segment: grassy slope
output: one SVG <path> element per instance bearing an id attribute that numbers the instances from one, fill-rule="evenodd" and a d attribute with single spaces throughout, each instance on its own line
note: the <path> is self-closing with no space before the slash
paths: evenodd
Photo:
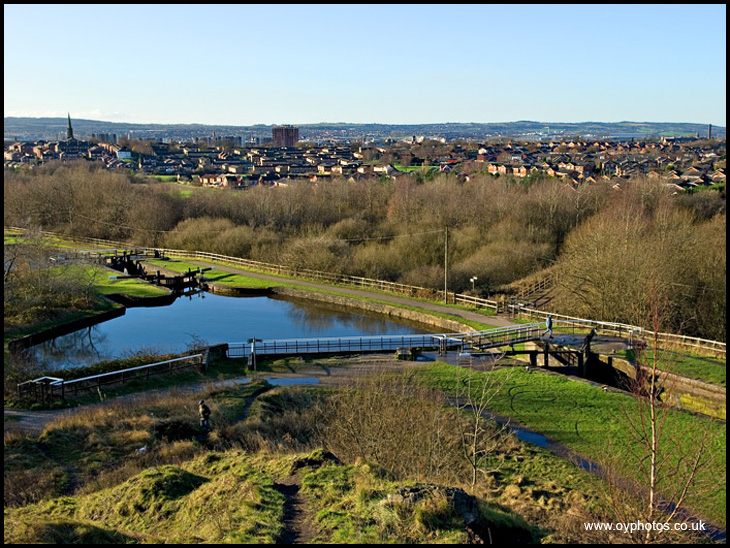
<path id="1" fill-rule="evenodd" d="M 490 403 L 490 408 L 499 413 L 508 416 L 591 459 L 600 460 L 607 450 L 609 442 L 616 448 L 625 448 L 635 444 L 626 425 L 626 414 L 637 417 L 635 401 L 626 394 L 604 391 L 600 387 L 561 376 L 528 372 L 521 369 L 501 369 L 493 374 L 506 380 L 504 386 Z M 716 482 L 718 470 L 725 470 L 726 426 L 714 421 L 709 426 L 711 435 L 715 437 L 713 444 L 720 460 L 713 468 L 703 470 L 700 480 L 714 484 L 714 488 L 700 498 L 691 500 L 687 503 L 716 523 L 724 524 L 726 519 L 726 498 L 725 481 Z M 683 412 L 670 410 L 664 426 L 665 432 L 673 437 L 673 441 L 665 445 L 664 450 L 673 451 L 676 442 L 680 453 L 690 453 L 697 442 L 697 436 L 692 434 L 696 427 L 707 425 L 707 419 Z M 437 364 L 419 368 L 419 374 L 426 384 L 453 393 L 459 369 L 446 364 Z M 633 479 L 638 479 L 635 469 L 626 468 L 618 471 Z M 477 374 L 478 379 L 484 374 Z"/>
<path id="2" fill-rule="evenodd" d="M 58 498 L 18 509 L 5 510 L 4 543 L 86 542 L 111 543 L 274 543 L 283 531 L 285 498 L 276 488 L 277 474 L 270 471 L 285 469 L 298 455 L 255 457 L 234 450 L 221 453 L 206 453 L 180 465 L 165 465 L 149 468 L 116 486 L 92 494 Z M 465 543 L 467 538 L 462 519 L 439 496 L 428 497 L 414 504 L 389 503 L 386 495 L 414 482 L 391 481 L 386 471 L 365 463 L 349 465 L 329 465 L 304 471 L 302 481 L 318 540 L 339 543 Z M 496 536 L 499 528 L 520 531 L 523 537 L 532 538 L 536 531 L 523 521 L 495 508 L 483 507 L 482 511 Z"/>
<path id="3" fill-rule="evenodd" d="M 659 358 L 661 364 L 658 368 L 693 379 L 700 380 L 726 387 L 726 363 L 725 359 L 665 351 L 661 351 Z M 634 364 L 637 359 L 634 350 L 625 350 L 618 353 Z M 654 352 L 649 349 L 641 359 L 644 364 L 650 365 L 654 358 Z"/>
<path id="4" fill-rule="evenodd" d="M 268 386 L 258 383 L 232 388 L 211 389 L 204 393 L 144 397 L 133 405 L 118 402 L 101 408 L 88 408 L 52 422 L 38 439 L 20 435 L 6 436 L 5 459 L 6 501 L 9 491 L 20 491 L 24 472 L 40 476 L 29 478 L 39 502 L 17 501 L 4 511 L 4 539 L 6 543 L 75 542 L 116 543 L 272 543 L 282 534 L 285 500 L 275 483 L 290 475 L 291 464 L 300 454 L 249 453 L 241 450 L 211 450 L 206 447 L 230 445 L 231 428 L 239 423 L 248 398 Z M 321 540 L 341 542 L 463 542 L 467 539 L 462 520 L 438 497 L 427 498 L 414 505 L 393 505 L 387 501 L 387 494 L 413 482 L 396 481 L 383 469 L 363 462 L 346 465 L 329 465 L 300 472 L 311 521 Z M 481 503 L 490 526 L 517 532 L 530 539 L 537 531 L 509 513 Z M 200 443 L 189 440 L 200 433 L 195 420 L 195 404 L 201 396 L 211 405 L 216 431 Z M 257 412 L 253 425 L 266 423 L 279 408 L 265 406 Z M 143 445 L 148 451 L 140 457 L 135 450 Z M 61 496 L 65 490 L 72 491 L 76 483 L 74 496 Z M 50 500 L 47 488 L 58 490 Z"/>
<path id="5" fill-rule="evenodd" d="M 312 399 L 294 394 L 319 394 L 322 388 L 279 388 L 259 397 L 260 404 L 247 413 L 250 418 L 240 423 L 248 399 L 268 385 L 257 384 L 211 389 L 199 394 L 146 395 L 130 404 L 121 401 L 97 408 L 87 408 L 52 422 L 40 437 L 17 435 L 5 436 L 5 495 L 25 490 L 29 498 L 5 504 L 5 542 L 100 542 L 272 542 L 280 535 L 284 501 L 274 483 L 290 476 L 291 462 L 299 456 L 279 451 L 255 453 L 231 449 L 241 433 L 272 435 L 273 448 L 287 439 L 271 429 L 272 421 L 297 415 Z M 438 496 L 428 498 L 413 506 L 387 503 L 387 494 L 415 482 L 395 479 L 386 470 L 364 461 L 341 466 L 327 465 L 301 474 L 302 491 L 320 540 L 336 542 L 466 542 L 462 523 Z M 596 487 L 587 474 L 546 451 L 512 440 L 498 458 L 499 473 L 481 491 L 480 508 L 491 531 L 537 539 L 551 530 L 560 531 L 560 520 L 596 496 Z M 213 411 L 214 432 L 203 443 L 193 441 L 198 432 L 195 404 L 203 396 Z M 525 390 L 533 380 L 535 391 L 549 388 L 539 382 L 543 375 L 533 374 L 515 384 Z M 447 385 L 450 379 L 437 367 L 423 371 Z M 513 508 L 543 529 L 539 531 L 503 508 Z M 136 456 L 137 448 L 146 446 L 147 454 Z M 298 402 L 293 408 L 282 402 Z M 565 535 L 556 540 L 571 541 Z"/>
<path id="6" fill-rule="evenodd" d="M 102 542 L 243 543 L 272 543 L 280 532 L 284 498 L 274 489 L 273 480 L 254 469 L 243 454 L 233 452 L 225 455 L 206 454 L 180 465 L 164 465 L 148 468 L 117 486 L 87 495 L 58 498 L 5 513 L 5 543 L 61 542 L 68 543 L 85 541 L 90 529 L 97 530 Z"/>
<path id="7" fill-rule="evenodd" d="M 77 265 L 66 268 L 68 275 L 88 280 L 93 284 L 97 292 L 104 295 L 119 293 L 129 296 L 136 297 L 150 297 L 161 296 L 169 294 L 169 290 L 134 278 L 118 279 L 122 274 L 107 267 L 86 265 Z"/>

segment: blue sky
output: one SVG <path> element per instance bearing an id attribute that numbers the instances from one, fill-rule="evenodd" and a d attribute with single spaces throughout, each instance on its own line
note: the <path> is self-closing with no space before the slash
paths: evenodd
<path id="1" fill-rule="evenodd" d="M 548 122 L 617 121 L 692 122 L 726 126 L 726 5 L 717 5 L 359 5 L 8 5 L 4 5 L 4 116 L 63 116 L 125 122 L 229 124 L 233 125 L 334 122 L 375 123 L 501 122 L 528 120 Z"/>

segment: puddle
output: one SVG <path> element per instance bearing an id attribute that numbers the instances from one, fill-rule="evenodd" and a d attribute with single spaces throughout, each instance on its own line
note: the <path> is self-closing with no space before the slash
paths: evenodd
<path id="1" fill-rule="evenodd" d="M 534 432 L 528 431 L 518 428 L 510 428 L 511 431 L 514 432 L 521 441 L 528 442 L 543 448 L 547 447 L 551 444 L 546 437 L 541 434 Z"/>
<path id="2" fill-rule="evenodd" d="M 589 472 L 595 472 L 600 470 L 600 466 L 595 463 L 576 455 L 570 459 L 573 464 Z"/>
<path id="3" fill-rule="evenodd" d="M 268 378 L 266 379 L 268 383 L 274 386 L 283 386 L 304 385 L 319 384 L 319 379 L 315 377 L 293 377 L 289 378 Z"/>

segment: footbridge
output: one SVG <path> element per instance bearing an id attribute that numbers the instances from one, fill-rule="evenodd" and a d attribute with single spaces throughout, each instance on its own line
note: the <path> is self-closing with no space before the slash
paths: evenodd
<path id="1" fill-rule="evenodd" d="M 228 357 L 234 358 L 267 357 L 287 356 L 309 354 L 314 355 L 364 353 L 374 353 L 416 348 L 439 351 L 475 349 L 481 351 L 504 346 L 510 346 L 524 342 L 540 339 L 544 331 L 540 324 L 528 324 L 518 326 L 463 333 L 352 337 L 336 337 L 268 340 L 250 339 L 246 342 L 228 344 Z"/>

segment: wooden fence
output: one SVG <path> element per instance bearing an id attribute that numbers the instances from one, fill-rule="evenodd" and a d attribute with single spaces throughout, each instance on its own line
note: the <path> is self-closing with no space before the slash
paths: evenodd
<path id="1" fill-rule="evenodd" d="M 342 275 L 307 269 L 299 269 L 268 263 L 204 252 L 167 249 L 161 248 L 135 248 L 156 251 L 166 256 L 223 263 L 249 270 L 270 273 L 295 278 L 301 278 L 336 285 L 340 284 L 401 295 L 437 301 L 444 299 L 444 291 L 355 276 Z M 500 312 L 508 310 L 516 316 L 533 320 L 544 321 L 548 315 L 566 325 L 581 326 L 588 329 L 594 328 L 607 334 L 615 334 L 619 336 L 653 338 L 653 333 L 640 327 L 617 323 L 589 320 L 561 315 L 529 308 L 524 304 L 511 304 L 459 294 L 449 293 L 446 300 L 458 304 L 490 309 Z M 667 333 L 658 333 L 658 340 L 669 347 L 683 349 L 700 353 L 707 353 L 724 358 L 726 354 L 726 343 Z M 115 246 L 130 249 L 126 243 L 90 238 L 73 238 L 79 241 L 104 246 Z M 56 233 L 41 231 L 43 235 L 55 237 L 65 237 Z M 553 279 L 536 281 L 536 284 L 551 284 Z M 23 231 L 23 229 L 8 227 L 13 230 Z"/>

